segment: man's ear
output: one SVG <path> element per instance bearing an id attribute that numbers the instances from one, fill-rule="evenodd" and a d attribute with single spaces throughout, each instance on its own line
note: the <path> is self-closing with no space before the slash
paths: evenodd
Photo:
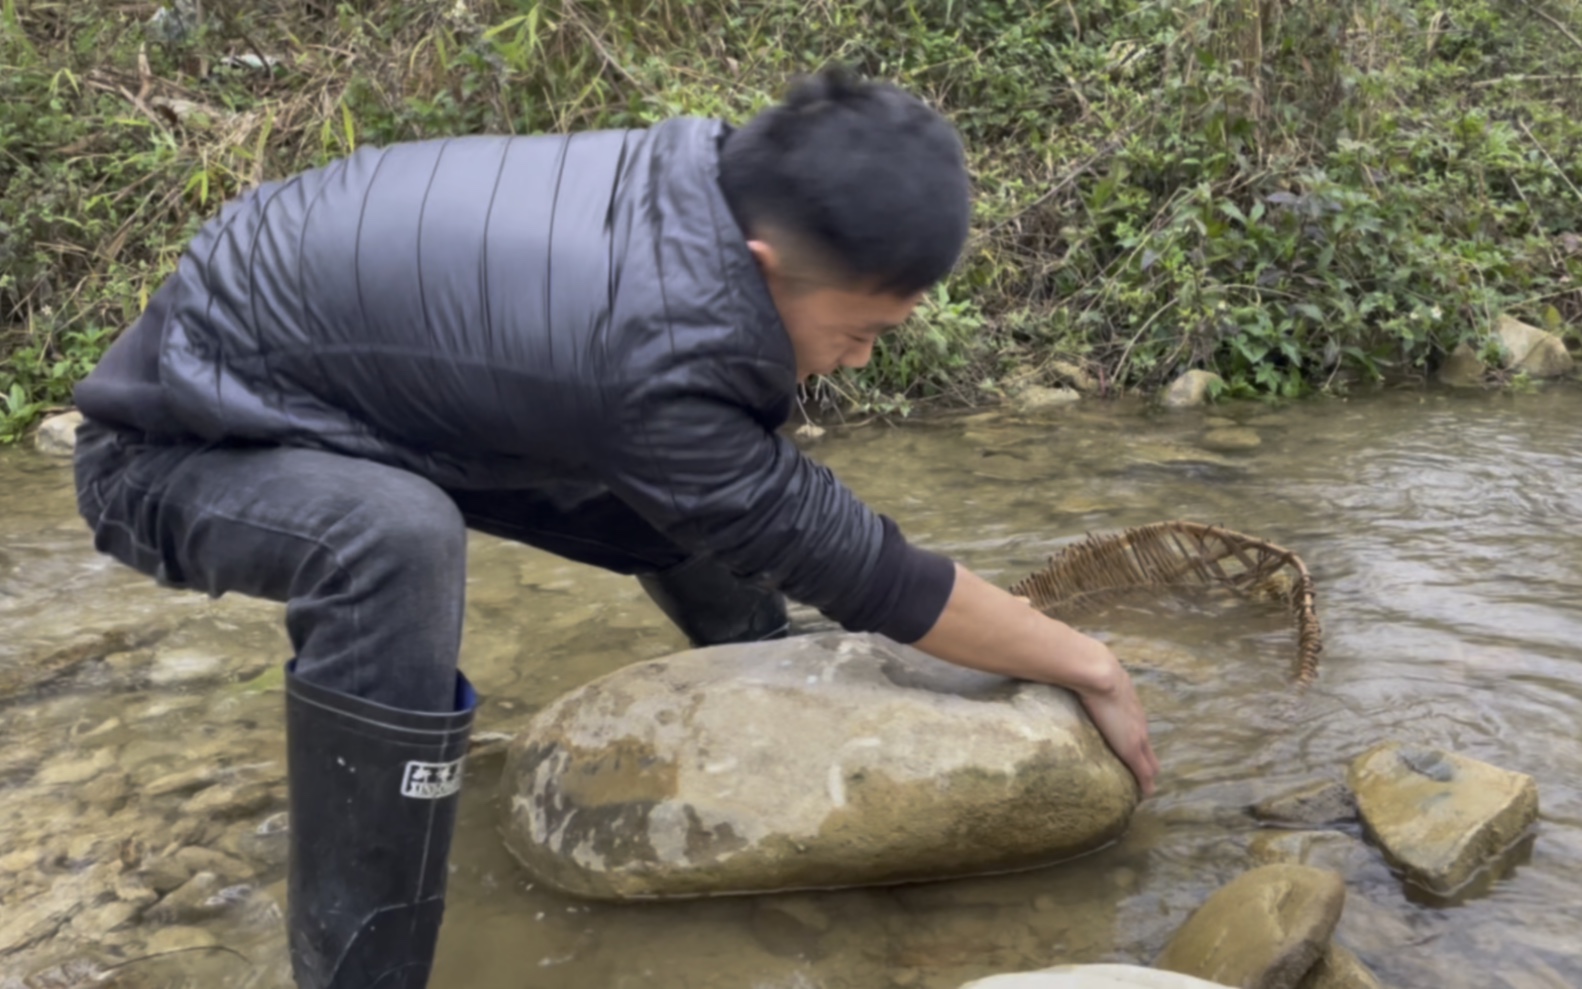
<path id="1" fill-rule="evenodd" d="M 803 243 L 777 229 L 768 229 L 762 236 L 748 239 L 747 244 L 767 282 L 776 290 L 791 295 L 800 295 L 826 289 L 842 289 L 847 285 Z"/>
<path id="2" fill-rule="evenodd" d="M 784 276 L 784 258 L 780 251 L 770 242 L 762 239 L 749 239 L 747 243 L 748 248 L 757 262 L 761 271 L 766 279 Z"/>

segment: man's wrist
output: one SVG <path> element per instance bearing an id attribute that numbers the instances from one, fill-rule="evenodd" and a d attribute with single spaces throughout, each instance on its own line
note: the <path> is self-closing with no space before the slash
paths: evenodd
<path id="1" fill-rule="evenodd" d="M 1084 697 L 1102 698 L 1112 695 L 1119 689 L 1122 673 L 1119 662 L 1109 648 L 1091 637 L 1059 622 L 1061 631 L 1055 647 L 1063 658 L 1060 682 Z"/>

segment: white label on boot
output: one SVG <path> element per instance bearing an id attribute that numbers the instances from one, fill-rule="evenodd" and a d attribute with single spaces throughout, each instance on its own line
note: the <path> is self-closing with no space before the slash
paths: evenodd
<path id="1" fill-rule="evenodd" d="M 450 763 L 433 763 L 414 761 L 406 763 L 402 784 L 402 796 L 420 799 L 434 800 L 450 796 L 458 792 L 461 786 L 465 756 Z"/>

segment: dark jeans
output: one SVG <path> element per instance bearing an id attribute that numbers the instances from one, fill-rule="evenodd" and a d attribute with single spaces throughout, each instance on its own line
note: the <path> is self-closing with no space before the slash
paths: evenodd
<path id="1" fill-rule="evenodd" d="M 564 510 L 543 495 L 523 491 L 449 492 L 412 473 L 380 464 L 318 451 L 277 446 L 155 442 L 90 421 L 79 428 L 75 463 L 78 504 L 99 551 L 167 585 L 218 595 L 233 592 L 285 603 L 287 628 L 301 678 L 331 689 L 409 711 L 450 711 L 464 611 L 467 528 L 538 547 L 566 558 L 625 574 L 644 575 L 680 565 L 688 555 L 611 495 Z"/>

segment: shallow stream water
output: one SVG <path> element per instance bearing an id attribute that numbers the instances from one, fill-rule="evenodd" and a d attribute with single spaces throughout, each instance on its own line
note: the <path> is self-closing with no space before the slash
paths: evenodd
<path id="1" fill-rule="evenodd" d="M 910 535 L 1007 585 L 1083 534 L 1176 517 L 1231 526 L 1297 551 L 1316 578 L 1326 642 L 1318 684 L 1298 701 L 1289 688 L 1294 637 L 1279 611 L 1172 598 L 1106 609 L 1085 622 L 1134 667 L 1163 766 L 1160 788 L 1119 843 L 1078 861 L 1017 875 L 898 887 L 629 906 L 585 905 L 542 890 L 500 849 L 493 792 L 502 760 L 485 753 L 469 767 L 434 989 L 780 989 L 952 989 L 979 975 L 1072 962 L 1148 962 L 1203 898 L 1253 863 L 1247 846 L 1261 828 L 1242 809 L 1255 800 L 1314 778 L 1343 779 L 1346 763 L 1374 742 L 1396 739 L 1440 746 L 1537 777 L 1542 814 L 1536 835 L 1510 871 L 1463 903 L 1432 903 L 1414 895 L 1369 851 L 1347 857 L 1348 903 L 1337 935 L 1391 987 L 1582 986 L 1582 493 L 1582 389 L 1564 385 L 1521 396 L 1399 392 L 1340 401 L 1165 414 L 1095 401 L 1024 417 L 994 414 L 832 433 L 810 449 L 877 508 L 896 517 Z M 69 464 L 15 449 L 0 460 L 0 986 L 290 987 L 280 916 L 284 745 L 278 670 L 286 646 L 279 605 L 166 591 L 96 555 L 72 505 Z M 484 536 L 473 538 L 464 667 L 484 696 L 477 730 L 511 732 L 557 694 L 617 667 L 685 646 L 632 582 Z M 112 866 L 185 844 L 228 853 L 224 892 L 158 923 L 127 918 Z M 1256 449 L 1214 453 L 1203 439 L 1227 415 L 1258 434 Z"/>

